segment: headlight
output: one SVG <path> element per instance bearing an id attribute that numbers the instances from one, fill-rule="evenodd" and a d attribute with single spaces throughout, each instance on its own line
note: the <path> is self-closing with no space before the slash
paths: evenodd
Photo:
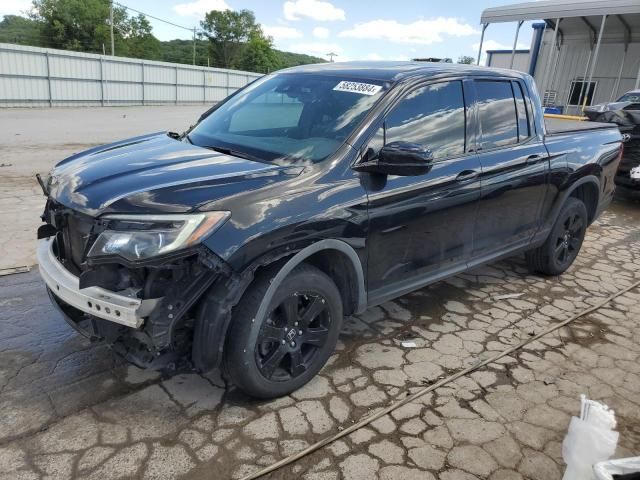
<path id="1" fill-rule="evenodd" d="M 94 257 L 118 255 L 128 260 L 141 260 L 168 253 L 192 246 L 198 243 L 206 236 L 214 231 L 222 225 L 230 215 L 230 212 L 222 211 L 191 214 L 146 215 L 107 215 L 101 218 L 109 222 L 107 229 L 101 233 L 88 253 L 88 257 Z"/>

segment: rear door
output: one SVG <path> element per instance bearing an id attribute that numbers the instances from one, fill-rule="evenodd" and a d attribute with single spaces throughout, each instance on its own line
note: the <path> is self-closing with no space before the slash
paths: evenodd
<path id="1" fill-rule="evenodd" d="M 482 167 L 481 182 L 481 195 L 474 234 L 473 258 L 477 260 L 496 255 L 509 249 L 528 244 L 538 228 L 540 221 L 540 208 L 547 188 L 548 154 L 543 142 L 543 136 L 536 133 L 532 115 L 533 110 L 524 85 L 519 81 L 508 79 L 479 79 L 474 81 L 479 133 L 477 152 Z"/>
<path id="2" fill-rule="evenodd" d="M 368 189 L 370 225 L 368 240 L 368 285 L 370 300 L 374 302 L 412 290 L 445 272 L 464 267 L 471 253 L 476 205 L 480 195 L 480 166 L 478 157 L 470 151 L 471 138 L 469 132 L 473 131 L 465 106 L 466 88 L 462 80 L 450 80 L 414 87 L 392 109 L 364 148 L 363 160 L 373 160 L 384 144 L 399 141 L 417 143 L 431 150 L 435 159 L 430 171 L 421 175 L 405 176 L 363 174 L 363 184 Z"/>

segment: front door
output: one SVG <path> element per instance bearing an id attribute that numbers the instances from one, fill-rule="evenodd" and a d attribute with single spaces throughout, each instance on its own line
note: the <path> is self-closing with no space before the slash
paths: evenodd
<path id="1" fill-rule="evenodd" d="M 365 161 L 372 160 L 384 144 L 399 141 L 421 144 L 432 151 L 435 163 L 428 173 L 414 176 L 395 176 L 364 173 L 363 183 L 366 187 L 369 199 L 368 272 L 368 286 L 370 303 L 378 303 L 383 300 L 414 289 L 443 273 L 464 266 L 471 253 L 476 203 L 480 195 L 480 163 L 477 155 L 470 153 L 467 131 L 471 132 L 466 112 L 463 82 L 458 79 L 418 86 L 403 97 L 387 115 L 383 123 L 365 148 L 363 156 Z"/>
<path id="2" fill-rule="evenodd" d="M 475 80 L 475 84 L 480 131 L 478 147 L 478 156 L 482 166 L 481 185 L 482 196 L 479 205 L 475 232 L 473 257 L 475 261 L 481 261 L 485 258 L 495 256 L 512 248 L 526 246 L 539 227 L 541 206 L 546 192 L 549 166 L 549 157 L 541 136 L 535 133 L 531 105 L 520 81 L 502 80 Z"/>

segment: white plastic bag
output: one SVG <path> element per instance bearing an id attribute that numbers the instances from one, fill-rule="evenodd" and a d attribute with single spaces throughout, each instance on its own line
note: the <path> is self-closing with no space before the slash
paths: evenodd
<path id="1" fill-rule="evenodd" d="M 613 474 L 627 474 L 640 472 L 640 457 L 630 457 L 626 458 L 606 461 L 594 465 L 593 469 L 596 480 L 613 480 Z"/>
<path id="2" fill-rule="evenodd" d="M 589 400 L 581 394 L 581 412 L 580 417 L 572 417 L 567 434 L 563 442 L 562 450 L 563 458 L 567 466 L 562 480 L 594 480 L 593 465 L 609 459 L 615 452 L 618 440 L 619 433 L 613 430 L 616 425 L 614 412 L 605 405 Z"/>

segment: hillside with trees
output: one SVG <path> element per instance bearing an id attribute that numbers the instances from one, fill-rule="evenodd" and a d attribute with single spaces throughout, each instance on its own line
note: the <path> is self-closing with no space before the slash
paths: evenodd
<path id="1" fill-rule="evenodd" d="M 110 0 L 34 0 L 33 9 L 29 17 L 7 15 L 0 23 L 0 42 L 94 53 L 110 53 Z M 278 50 L 273 47 L 273 40 L 264 34 L 262 28 L 250 10 L 236 11 L 210 11 L 203 20 L 196 44 L 196 65 L 232 68 L 264 73 L 296 65 L 324 62 L 322 58 Z M 153 35 L 152 26 L 143 14 L 129 15 L 126 9 L 115 4 L 114 9 L 114 32 L 115 54 L 119 56 L 188 64 L 193 62 L 193 41 L 179 39 L 161 42 Z"/>

